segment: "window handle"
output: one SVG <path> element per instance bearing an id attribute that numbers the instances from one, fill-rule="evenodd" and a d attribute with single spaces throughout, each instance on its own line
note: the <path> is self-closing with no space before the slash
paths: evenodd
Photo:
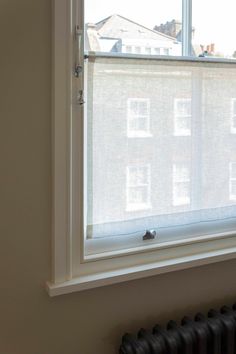
<path id="1" fill-rule="evenodd" d="M 146 240 L 150 240 L 155 238 L 157 233 L 156 232 L 155 230 L 146 230 L 145 236 L 144 234 L 143 237 L 144 242 Z"/>

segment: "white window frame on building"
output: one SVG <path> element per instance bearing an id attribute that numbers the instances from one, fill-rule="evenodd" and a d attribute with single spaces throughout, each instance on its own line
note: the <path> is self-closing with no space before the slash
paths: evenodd
<path id="1" fill-rule="evenodd" d="M 174 135 L 177 136 L 190 136 L 191 134 L 191 99 L 189 98 L 175 98 L 174 101 Z M 190 114 L 186 114 L 181 112 L 181 110 L 179 110 L 179 104 L 186 104 L 190 104 Z M 183 128 L 182 125 L 183 120 L 189 121 L 189 128 Z"/>
<path id="2" fill-rule="evenodd" d="M 134 240 L 136 235 L 131 234 L 118 237 L 110 237 L 109 241 L 112 247 L 107 247 L 107 237 L 99 240 L 86 240 L 85 235 L 86 224 L 84 213 L 86 182 L 86 163 L 85 159 L 86 147 L 86 134 L 84 120 L 85 110 L 83 92 L 83 85 L 84 54 L 80 50 L 83 46 L 83 31 L 84 25 L 82 0 L 53 0 L 53 54 L 52 77 L 53 136 L 52 143 L 53 159 L 52 236 L 52 275 L 46 286 L 51 297 L 63 294 L 145 277 L 192 267 L 236 258 L 236 230 L 225 232 L 223 222 L 214 229 L 209 229 L 204 224 L 204 232 L 201 237 L 189 236 L 187 227 L 185 237 L 176 227 L 169 230 L 158 231 L 158 243 L 151 239 L 144 245 L 143 238 L 136 244 Z M 191 53 L 191 0 L 183 0 L 183 54 L 186 60 L 201 60 L 201 58 L 188 58 Z M 203 58 L 210 66 L 211 59 Z M 94 250 L 98 250 L 100 246 L 100 251 L 94 255 Z M 125 238 L 126 248 L 122 247 Z"/>
<path id="3" fill-rule="evenodd" d="M 236 193 L 233 192 L 233 184 L 235 184 L 236 186 L 236 172 L 234 174 L 234 170 L 236 171 L 236 162 L 230 162 L 229 167 L 229 199 L 233 201 L 235 201 L 236 199 Z"/>
<path id="4" fill-rule="evenodd" d="M 127 103 L 127 136 L 131 138 L 143 137 L 147 137 L 151 136 L 150 129 L 150 99 L 148 98 L 128 98 Z M 140 122 L 141 123 L 144 122 L 145 128 L 146 129 L 134 129 L 134 125 L 135 126 L 139 127 Z M 140 105 L 144 105 L 145 107 L 146 113 L 144 114 L 139 107 Z M 131 106 L 135 104 L 137 107 L 137 113 L 136 111 L 135 113 Z"/>
<path id="5" fill-rule="evenodd" d="M 190 168 L 188 164 L 180 163 L 175 163 L 173 166 L 173 204 L 174 206 L 178 206 L 189 205 L 190 203 L 190 193 L 191 195 L 190 185 L 191 181 L 190 176 Z M 181 195 L 180 194 L 181 189 L 187 185 L 188 187 L 189 194 L 187 197 L 185 194 Z"/>
<path id="6" fill-rule="evenodd" d="M 126 211 L 130 212 L 139 210 L 143 210 L 151 208 L 151 167 L 149 163 L 144 165 L 133 165 L 127 166 L 126 173 Z M 147 195 L 141 201 L 137 201 L 137 199 L 140 199 L 140 195 L 142 196 Z"/>
<path id="7" fill-rule="evenodd" d="M 231 101 L 231 123 L 230 128 L 232 129 L 230 129 L 232 134 L 236 134 L 236 98 L 232 98 Z"/>

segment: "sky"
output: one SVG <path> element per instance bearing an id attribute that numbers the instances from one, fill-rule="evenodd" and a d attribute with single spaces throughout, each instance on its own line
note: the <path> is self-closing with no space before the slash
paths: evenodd
<path id="1" fill-rule="evenodd" d="M 216 50 L 222 51 L 226 54 L 232 54 L 236 48 L 236 22 L 235 18 L 236 8 L 236 0 L 224 0 L 224 3 L 220 0 L 193 0 L 193 25 L 195 29 L 195 35 L 194 39 L 196 43 L 207 45 L 215 42 Z M 143 1 L 133 0 L 85 0 L 85 21 L 95 23 L 113 14 L 119 14 L 147 27 L 152 28 L 156 25 L 175 19 L 181 20 L 182 15 L 181 4 L 182 0 L 147 0 Z"/>

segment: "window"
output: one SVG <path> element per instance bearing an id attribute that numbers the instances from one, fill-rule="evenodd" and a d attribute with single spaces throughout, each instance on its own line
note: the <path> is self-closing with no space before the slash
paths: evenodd
<path id="1" fill-rule="evenodd" d="M 229 167 L 229 196 L 230 200 L 236 201 L 236 162 L 230 162 Z"/>
<path id="2" fill-rule="evenodd" d="M 189 167 L 185 164 L 174 164 L 173 167 L 173 205 L 175 206 L 182 205 L 186 205 L 190 204 L 190 172 Z"/>
<path id="3" fill-rule="evenodd" d="M 127 103 L 127 119 L 128 137 L 145 137 L 150 136 L 150 101 L 149 99 L 139 98 L 128 98 Z"/>
<path id="4" fill-rule="evenodd" d="M 187 136 L 191 135 L 191 99 L 183 99 L 175 98 L 174 101 L 174 135 L 179 136 Z"/>
<path id="5" fill-rule="evenodd" d="M 140 54 L 141 52 L 141 47 L 137 46 L 135 46 L 135 50 L 134 48 L 136 54 Z"/>
<path id="6" fill-rule="evenodd" d="M 125 48 L 125 52 L 128 53 L 132 53 L 132 46 L 126 46 Z"/>
<path id="7" fill-rule="evenodd" d="M 145 47 L 145 53 L 147 54 L 151 54 L 151 47 Z"/>
<path id="8" fill-rule="evenodd" d="M 236 98 L 232 98 L 231 101 L 231 132 L 232 134 L 236 134 Z"/>
<path id="9" fill-rule="evenodd" d="M 145 209 L 150 207 L 150 193 L 151 189 L 150 180 L 150 165 L 146 165 L 142 166 L 128 166 L 127 169 L 127 197 L 127 206 L 126 211 L 133 211 Z"/>
<path id="10" fill-rule="evenodd" d="M 170 51 L 169 52 L 169 48 L 163 48 L 163 55 L 169 55 Z"/>
<path id="11" fill-rule="evenodd" d="M 154 51 L 155 55 L 160 55 L 160 48 L 154 48 Z"/>
<path id="12" fill-rule="evenodd" d="M 198 56 L 195 45 L 192 40 L 191 0 L 162 2 L 169 10 L 180 16 L 183 7 L 182 25 L 177 21 L 170 21 L 154 30 L 118 15 L 96 19 L 88 19 L 88 0 L 85 0 L 86 22 L 82 17 L 82 0 L 56 0 L 54 5 L 53 59 L 53 212 L 53 277 L 48 284 L 49 294 L 56 295 L 94 287 L 233 258 L 236 256 L 236 236 L 235 224 L 236 216 L 235 181 L 234 142 L 224 128 L 229 122 L 229 103 L 236 91 L 236 64 L 232 55 L 227 58 L 225 52 L 220 56 L 209 55 L 210 47 L 206 56 Z M 171 54 L 169 58 L 122 53 L 123 43 L 132 43 L 132 50 L 135 46 L 157 48 L 171 48 Z M 152 139 L 139 139 L 139 135 L 150 134 L 150 121 Z M 83 50 L 83 41 L 87 41 L 85 54 Z M 138 137 L 134 139 L 128 138 L 130 134 Z M 194 23 L 195 32 L 199 25 Z M 118 23 L 120 28 L 113 28 Z"/>

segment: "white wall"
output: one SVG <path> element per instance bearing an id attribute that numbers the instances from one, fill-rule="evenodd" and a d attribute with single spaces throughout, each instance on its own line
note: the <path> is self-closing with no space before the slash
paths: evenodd
<path id="1" fill-rule="evenodd" d="M 136 331 L 142 326 L 151 326 L 158 322 L 163 323 L 170 318 L 178 319 L 185 314 L 192 314 L 201 309 L 206 311 L 209 307 L 236 301 L 235 261 L 188 270 L 63 296 L 51 299 L 43 289 L 44 281 L 50 278 L 51 182 L 51 142 L 50 89 L 51 52 L 50 48 L 51 8 L 50 0 L 0 0 L 0 118 L 1 122 L 0 135 L 0 270 L 0 354 L 115 354 L 119 344 L 121 335 L 126 331 Z"/>

